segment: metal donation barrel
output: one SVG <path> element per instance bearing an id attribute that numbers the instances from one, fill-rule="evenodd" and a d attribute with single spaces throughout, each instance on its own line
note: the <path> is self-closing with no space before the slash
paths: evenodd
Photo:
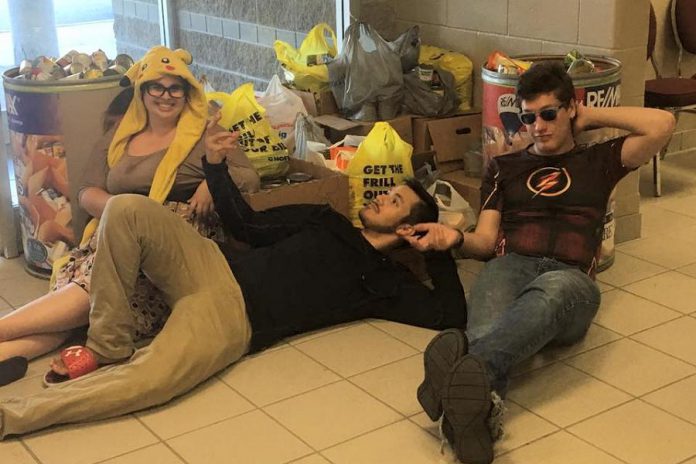
<path id="1" fill-rule="evenodd" d="M 484 153 L 484 162 L 494 157 L 526 148 L 533 141 L 518 117 L 520 111 L 515 94 L 519 75 L 499 73 L 482 67 L 483 97 L 483 121 L 482 142 Z M 575 90 L 576 100 L 588 107 L 611 107 L 620 105 L 622 64 L 617 60 L 609 57 L 585 56 L 596 66 L 593 72 L 571 74 Z M 598 267 L 599 271 L 606 269 L 614 262 L 614 192 L 612 192 L 607 207 L 604 224 L 604 232 Z M 621 132 L 616 129 L 601 128 L 583 132 L 576 140 L 580 143 L 599 143 L 619 136 Z M 521 60 L 535 62 L 552 60 L 562 62 L 565 57 L 561 55 L 524 55 L 513 58 Z"/>
<path id="2" fill-rule="evenodd" d="M 3 74 L 12 157 L 20 206 L 22 240 L 27 271 L 42 278 L 50 275 L 53 262 L 79 243 L 87 216 L 78 206 L 76 194 L 82 182 L 82 175 L 95 144 L 102 134 L 102 116 L 112 99 L 118 94 L 120 75 L 90 80 L 65 80 L 43 81 L 17 78 L 19 68 L 13 68 Z"/>

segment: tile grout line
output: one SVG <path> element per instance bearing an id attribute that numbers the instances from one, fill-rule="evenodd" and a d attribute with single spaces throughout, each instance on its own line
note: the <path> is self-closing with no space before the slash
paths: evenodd
<path id="1" fill-rule="evenodd" d="M 657 265 L 663 269 L 656 273 L 646 277 L 633 281 L 627 283 L 619 284 L 619 285 L 605 281 L 600 278 L 601 273 L 598 274 L 597 279 L 604 284 L 610 285 L 614 287 L 613 289 L 619 289 L 623 290 L 627 286 L 642 282 L 649 279 L 665 274 L 673 270 L 665 267 L 661 265 Z M 654 265 L 656 264 L 628 254 L 623 253 L 635 259 L 641 260 L 647 264 Z"/>
<path id="2" fill-rule="evenodd" d="M 42 460 L 36 455 L 29 445 L 25 442 L 23 437 L 20 437 L 19 440 L 20 445 L 22 446 L 35 461 L 36 463 L 40 464 L 44 464 Z"/>
<path id="3" fill-rule="evenodd" d="M 696 454 L 695 454 L 688 457 L 682 461 L 681 461 L 675 464 L 688 464 L 695 456 L 696 458 Z"/>
<path id="4" fill-rule="evenodd" d="M 680 362 L 687 364 L 691 367 L 696 367 L 696 362 L 683 359 L 648 344 L 640 340 L 634 339 L 630 337 L 626 337 L 630 340 L 647 348 L 651 349 Z M 683 315 L 682 317 L 678 318 L 668 321 L 660 325 L 664 325 L 668 323 L 673 322 L 684 317 L 688 317 L 690 316 Z M 647 331 L 652 329 L 646 329 Z M 652 328 L 657 328 L 657 326 Z"/>
<path id="5" fill-rule="evenodd" d="M 167 448 L 184 463 L 188 464 L 188 461 L 169 445 L 166 440 L 157 433 L 140 418 L 137 412 L 130 414 L 145 428 L 156 437 L 160 440 L 158 441 Z M 154 446 L 153 444 L 149 446 Z M 166 404 L 170 402 L 164 403 Z"/>
<path id="6" fill-rule="evenodd" d="M 696 422 L 677 415 L 657 405 L 650 402 L 646 399 L 644 397 L 653 393 L 654 393 L 660 389 L 647 393 L 641 397 L 635 398 L 638 400 L 647 405 L 656 409 L 681 421 L 696 427 Z M 667 388 L 670 386 L 685 380 L 687 379 L 682 379 L 665 386 L 662 388 Z M 691 376 L 689 377 L 695 377 Z"/>
<path id="7" fill-rule="evenodd" d="M 324 337 L 332 334 L 341 332 L 350 328 L 359 326 L 365 321 L 364 319 L 348 323 L 342 326 L 341 324 L 334 326 L 327 327 L 323 329 L 319 329 L 312 334 L 312 332 L 296 335 L 292 337 L 298 337 L 300 339 L 304 337 L 311 334 L 311 338 L 299 341 L 295 340 L 291 341 L 289 337 L 284 339 L 289 346 L 295 347 Z M 331 330 L 325 330 L 327 329 L 333 329 Z"/>
<path id="8" fill-rule="evenodd" d="M 394 339 L 400 342 L 405 344 L 419 352 L 422 356 L 424 352 L 420 347 L 413 345 L 407 341 L 401 339 L 396 337 L 396 336 L 382 328 L 378 326 L 373 324 L 368 320 L 367 323 L 376 329 L 380 331 Z M 394 321 L 390 321 L 381 319 L 372 319 L 376 321 L 381 321 L 392 322 Z M 432 336 L 435 337 L 437 333 Z M 409 326 L 412 327 L 418 327 L 416 326 Z"/>
<path id="9" fill-rule="evenodd" d="M 113 459 L 119 458 L 127 455 L 133 453 L 155 446 L 163 442 L 159 442 L 157 443 L 151 443 L 147 445 L 141 447 L 135 448 L 125 452 L 121 453 L 102 459 L 95 461 L 91 461 L 90 464 L 102 464 L 109 461 Z M 188 464 L 185 460 L 184 463 Z"/>
<path id="10" fill-rule="evenodd" d="M 583 370 L 578 367 L 572 365 L 565 362 L 566 360 L 560 361 L 567 366 L 577 370 L 593 378 L 594 379 L 606 384 L 636 399 L 640 399 L 640 396 L 655 392 L 675 383 L 680 382 L 696 374 L 696 373 L 692 373 L 654 389 L 644 393 L 637 395 L 626 390 L 616 385 L 611 384 L 611 383 L 596 376 L 592 373 Z M 617 343 L 624 339 L 622 339 L 616 340 L 610 343 Z M 658 351 L 651 347 L 645 346 L 648 348 Z M 678 361 L 682 361 L 676 357 Z M 625 339 L 629 340 L 626 336 Z M 573 358 L 568 358 L 569 360 Z M 610 345 L 608 344 L 603 346 Z M 669 356 L 673 358 L 673 356 Z"/>
<path id="11" fill-rule="evenodd" d="M 609 451 L 604 449 L 593 443 L 576 434 L 569 430 L 564 429 L 564 431 L 573 437 L 590 446 L 593 448 L 598 450 L 605 454 L 606 454 L 616 459 L 622 463 L 627 464 L 632 464 Z"/>
<path id="12" fill-rule="evenodd" d="M 293 345 L 289 345 L 294 349 L 316 362 L 323 367 L 336 375 L 339 379 L 335 381 L 289 397 L 258 407 L 258 409 L 262 411 L 285 429 L 297 437 L 296 433 L 291 430 L 271 415 L 265 408 L 301 396 L 328 386 L 337 384 L 342 382 L 346 382 L 358 389 L 377 402 L 394 412 L 399 418 L 395 421 L 389 423 L 375 429 L 360 434 L 351 438 L 338 443 L 335 443 L 321 450 L 317 450 L 307 443 L 310 448 L 318 452 L 341 444 L 401 421 L 405 419 L 408 420 L 407 416 L 365 390 L 360 386 L 354 383 L 349 377 L 345 377 L 328 366 L 325 365 L 315 358 L 299 349 Z M 393 361 L 387 364 L 370 369 L 366 372 L 413 357 L 422 355 L 422 353 L 417 353 L 408 357 Z M 238 392 L 238 393 L 253 404 L 257 404 Z M 363 372 L 352 375 L 357 376 L 363 374 Z M 238 391 L 229 385 L 234 391 Z"/>

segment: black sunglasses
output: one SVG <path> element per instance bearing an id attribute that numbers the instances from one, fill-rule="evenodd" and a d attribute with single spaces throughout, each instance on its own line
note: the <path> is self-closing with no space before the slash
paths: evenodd
<path id="1" fill-rule="evenodd" d="M 167 92 L 171 98 L 183 98 L 186 94 L 186 90 L 184 86 L 177 84 L 175 84 L 169 87 L 166 87 L 158 83 L 153 83 L 146 85 L 146 91 L 148 95 L 155 97 L 162 97 Z"/>
<path id="2" fill-rule="evenodd" d="M 562 108 L 566 108 L 566 105 L 559 105 L 561 106 L 549 107 L 545 108 L 537 112 L 524 112 L 519 113 L 519 119 L 523 124 L 528 125 L 534 124 L 536 120 L 537 114 L 541 117 L 541 119 L 548 122 L 553 121 L 557 118 L 558 111 Z"/>

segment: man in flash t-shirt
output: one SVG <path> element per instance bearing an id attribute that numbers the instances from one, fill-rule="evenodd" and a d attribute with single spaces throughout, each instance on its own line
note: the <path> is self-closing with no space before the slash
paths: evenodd
<path id="1" fill-rule="evenodd" d="M 616 183 L 629 172 L 646 162 L 666 144 L 674 128 L 674 118 L 669 112 L 645 108 L 587 108 L 575 102 L 573 82 L 559 62 L 545 61 L 534 65 L 520 77 L 517 93 L 520 109 L 519 118 L 534 142 L 524 150 L 492 159 L 481 186 L 481 211 L 475 232 L 467 234 L 440 224 L 422 224 L 415 227 L 416 234 L 406 240 L 419 250 L 455 249 L 463 255 L 488 261 L 475 282 L 468 299 L 468 322 L 466 334 L 456 329 L 443 331 L 431 341 L 424 354 L 425 378 L 418 390 L 418 399 L 431 420 L 442 420 L 442 431 L 461 461 L 473 464 L 492 462 L 493 456 L 492 442 L 500 436 L 500 421 L 496 420 L 506 393 L 510 369 L 549 344 L 573 344 L 584 337 L 599 306 L 600 293 L 593 279 L 608 198 Z M 576 145 L 574 135 L 590 127 L 608 127 L 625 130 L 629 135 L 589 147 Z"/>

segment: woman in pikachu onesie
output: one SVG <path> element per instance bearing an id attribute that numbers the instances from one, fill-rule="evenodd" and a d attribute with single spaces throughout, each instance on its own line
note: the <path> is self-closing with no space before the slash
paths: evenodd
<path id="1" fill-rule="evenodd" d="M 108 132 L 90 160 L 83 185 L 78 195 L 80 206 L 94 218 L 86 227 L 82 244 L 54 267 L 51 292 L 0 319 L 0 385 L 23 377 L 27 360 L 51 351 L 66 341 L 74 328 L 87 325 L 90 306 L 90 276 L 96 245 L 96 226 L 107 201 L 111 196 L 123 193 L 139 193 L 161 203 L 186 219 L 203 234 L 212 239 L 222 239 L 216 233 L 219 229 L 209 219 L 213 214 L 212 198 L 205 182 L 201 161 L 204 151 L 202 139 L 208 114 L 206 97 L 202 86 L 188 69 L 192 56 L 182 48 L 174 51 L 162 46 L 157 46 L 148 51 L 146 55 L 129 69 L 121 82 L 124 87 L 132 86 L 134 95 L 118 126 Z M 158 332 L 166 320 L 169 310 L 160 293 L 141 272 L 132 302 L 138 328 L 136 336 L 140 339 L 150 338 Z M 231 176 L 243 192 L 258 190 L 260 181 L 258 175 L 242 151 L 238 150 L 228 162 Z M 61 381 L 60 366 L 53 365 L 45 380 L 49 383 Z"/>

